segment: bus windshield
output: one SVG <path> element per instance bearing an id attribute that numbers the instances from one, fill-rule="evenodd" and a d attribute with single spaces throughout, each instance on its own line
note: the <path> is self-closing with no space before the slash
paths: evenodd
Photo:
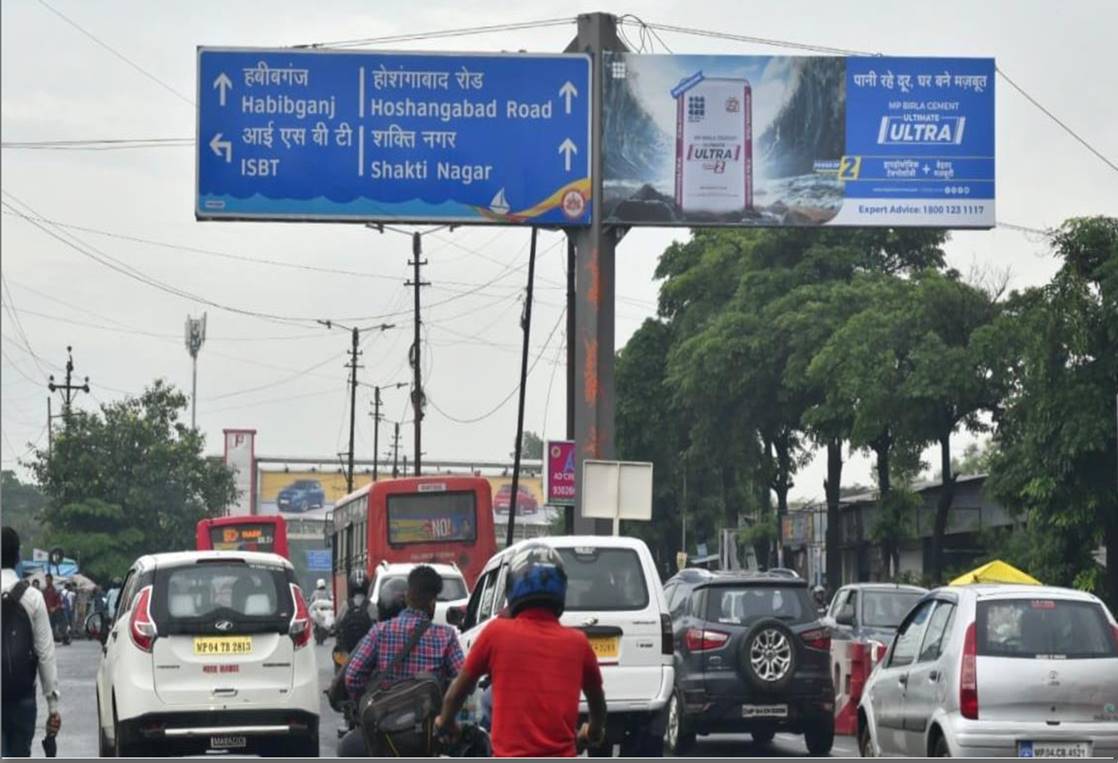
<path id="1" fill-rule="evenodd" d="M 477 536 L 476 498 L 474 492 L 422 492 L 387 495 L 387 512 L 389 543 L 393 545 L 440 542 L 473 542 Z"/>
<path id="2" fill-rule="evenodd" d="M 272 524 L 247 522 L 233 525 L 212 526 L 209 531 L 212 549 L 219 550 L 274 552 L 276 547 L 275 528 Z"/>

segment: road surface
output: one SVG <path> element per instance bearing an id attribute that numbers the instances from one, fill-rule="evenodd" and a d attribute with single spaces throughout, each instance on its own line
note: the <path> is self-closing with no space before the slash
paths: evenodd
<path id="1" fill-rule="evenodd" d="M 81 639 L 69 646 L 56 646 L 59 665 L 61 700 L 60 707 L 63 723 L 58 740 L 58 755 L 68 757 L 94 757 L 98 756 L 96 709 L 94 683 L 101 652 L 100 643 Z M 801 737 L 781 734 L 769 746 L 755 745 L 748 735 L 714 735 L 699 738 L 692 754 L 704 757 L 782 757 L 805 756 L 807 752 Z M 331 709 L 323 696 L 320 711 L 320 755 L 327 757 L 335 756 L 340 716 Z M 331 659 L 332 640 L 323 645 L 314 647 L 320 674 L 320 686 L 325 690 L 334 674 Z M 857 757 L 857 749 L 853 737 L 837 737 L 832 755 L 838 757 Z M 46 707 L 40 693 L 37 726 L 41 731 L 46 718 Z M 44 757 L 40 741 L 40 730 L 32 746 L 33 757 Z"/>

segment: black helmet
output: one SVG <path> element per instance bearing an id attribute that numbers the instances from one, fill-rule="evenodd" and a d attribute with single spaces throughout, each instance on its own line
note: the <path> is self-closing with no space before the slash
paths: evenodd
<path id="1" fill-rule="evenodd" d="M 348 597 L 351 598 L 357 594 L 367 595 L 368 589 L 368 579 L 364 570 L 358 569 L 352 572 L 348 579 Z"/>
<path id="2" fill-rule="evenodd" d="M 382 622 L 392 619 L 403 611 L 406 607 L 405 600 L 407 588 L 407 581 L 402 578 L 390 578 L 381 585 L 377 601 L 378 621 Z"/>
<path id="3" fill-rule="evenodd" d="M 567 586 L 567 578 L 561 557 L 555 549 L 541 543 L 533 543 L 525 546 L 514 554 L 510 562 L 507 583 L 507 598 L 511 614 L 515 616 L 526 607 L 534 605 L 543 605 L 552 609 L 556 615 L 561 615 L 564 609 Z"/>

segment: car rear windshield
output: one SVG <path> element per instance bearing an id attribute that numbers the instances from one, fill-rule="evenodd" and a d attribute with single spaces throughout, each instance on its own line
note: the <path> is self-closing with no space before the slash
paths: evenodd
<path id="1" fill-rule="evenodd" d="M 887 628 L 896 629 L 915 603 L 923 594 L 918 592 L 896 591 L 881 591 L 867 590 L 862 593 L 863 624 L 870 627 Z"/>
<path id="2" fill-rule="evenodd" d="M 717 585 L 706 588 L 707 610 L 706 620 L 718 623 L 747 626 L 763 618 L 776 618 L 791 624 L 801 624 L 813 621 L 817 616 L 816 608 L 810 600 L 806 588 L 801 586 L 744 585 L 740 586 Z"/>
<path id="3" fill-rule="evenodd" d="M 456 577 L 443 576 L 442 581 L 443 585 L 442 590 L 438 596 L 436 601 L 443 602 L 455 601 L 467 598 L 469 594 L 466 589 L 464 581 L 460 578 Z M 382 586 L 392 580 L 400 580 L 406 582 L 406 576 L 393 576 L 389 578 L 386 578 Z"/>
<path id="4" fill-rule="evenodd" d="M 217 621 L 227 620 L 236 624 L 239 632 L 256 629 L 286 628 L 293 614 L 293 603 L 285 572 L 281 567 L 229 562 L 200 562 L 190 565 L 158 570 L 155 576 L 152 603 L 153 615 L 160 632 L 199 632 L 211 629 Z"/>
<path id="5" fill-rule="evenodd" d="M 649 596 L 639 556 L 633 549 L 621 548 L 580 547 L 558 549 L 568 578 L 568 584 L 565 610 L 570 611 L 598 611 L 643 610 L 648 606 Z"/>
<path id="6" fill-rule="evenodd" d="M 985 656 L 1035 659 L 1049 657 L 1071 659 L 1108 658 L 1118 656 L 1118 649 L 1112 629 L 1100 605 L 1091 602 L 1045 599 L 1014 599 L 978 602 L 976 629 L 978 655 Z"/>

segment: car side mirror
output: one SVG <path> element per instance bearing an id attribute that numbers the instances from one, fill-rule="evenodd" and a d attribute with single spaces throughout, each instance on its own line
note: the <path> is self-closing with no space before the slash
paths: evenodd
<path id="1" fill-rule="evenodd" d="M 446 614 L 447 623 L 461 630 L 466 618 L 466 608 L 461 606 L 449 607 Z"/>
<path id="2" fill-rule="evenodd" d="M 106 615 L 101 612 L 94 612 L 87 617 L 85 623 L 85 630 L 89 638 L 98 640 L 103 644 L 107 641 L 108 629 L 108 624 Z"/>
<path id="3" fill-rule="evenodd" d="M 850 609 L 844 609 L 836 615 L 835 620 L 836 624 L 844 626 L 854 626 L 854 612 Z"/>

